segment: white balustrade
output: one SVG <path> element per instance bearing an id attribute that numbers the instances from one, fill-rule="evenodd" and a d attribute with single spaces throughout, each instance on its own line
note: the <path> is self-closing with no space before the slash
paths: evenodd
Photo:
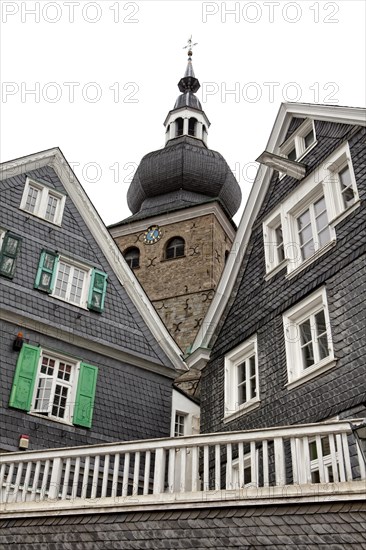
<path id="1" fill-rule="evenodd" d="M 237 491 L 250 487 L 265 488 L 310 484 L 345 483 L 366 479 L 366 472 L 361 450 L 353 435 L 351 422 L 335 422 L 203 435 L 48 450 L 0 454 L 0 502 L 8 510 L 12 503 L 27 503 L 44 501 L 57 502 L 94 501 L 98 499 L 127 499 L 144 502 L 144 498 L 151 499 L 154 494 L 158 502 L 164 502 L 164 495 L 177 494 L 181 500 L 202 492 Z"/>

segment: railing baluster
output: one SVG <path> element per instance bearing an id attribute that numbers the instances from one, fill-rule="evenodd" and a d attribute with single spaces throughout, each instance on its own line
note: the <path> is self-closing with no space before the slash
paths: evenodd
<path id="1" fill-rule="evenodd" d="M 84 469 L 82 483 L 82 489 L 81 496 L 82 500 L 87 498 L 87 494 L 89 482 L 90 461 L 90 456 L 86 456 L 84 465 Z"/>
<path id="2" fill-rule="evenodd" d="M 284 458 L 284 452 L 283 441 L 282 437 L 275 437 L 274 440 L 275 465 L 275 472 L 276 486 L 286 485 L 285 465 Z"/>
<path id="3" fill-rule="evenodd" d="M 209 446 L 205 444 L 204 449 L 204 462 L 203 481 L 204 485 L 203 490 L 208 492 L 209 488 Z"/>
<path id="4" fill-rule="evenodd" d="M 153 486 L 153 494 L 158 494 L 164 492 L 165 465 L 165 450 L 161 447 L 156 450 L 155 457 L 154 479 Z"/>
<path id="5" fill-rule="evenodd" d="M 150 474 L 151 455 L 151 451 L 146 451 L 145 456 L 144 480 L 143 489 L 143 494 L 145 495 L 149 494 Z M 170 465 L 170 458 L 169 460 L 169 467 Z M 174 454 L 174 449 L 173 452 Z"/>
<path id="6" fill-rule="evenodd" d="M 63 480 L 61 498 L 63 500 L 67 499 L 69 480 L 70 474 L 71 460 L 72 459 L 68 458 L 66 460 L 66 465 L 65 472 Z"/>
<path id="7" fill-rule="evenodd" d="M 268 442 L 267 440 L 263 440 L 262 444 L 263 462 L 263 483 L 264 487 L 269 486 L 269 468 L 268 447 Z"/>
<path id="8" fill-rule="evenodd" d="M 340 434 L 336 434 L 336 439 L 337 453 L 339 465 L 339 471 L 340 481 L 345 483 L 346 479 L 345 470 L 343 454 L 342 443 L 341 435 Z"/>
<path id="9" fill-rule="evenodd" d="M 39 459 L 36 463 L 32 487 L 30 498 L 31 502 L 35 500 L 38 487 L 39 474 L 40 474 L 41 461 Z"/>
<path id="10" fill-rule="evenodd" d="M 199 484 L 198 457 L 199 447 L 196 446 L 192 448 L 192 492 L 197 492 L 199 489 Z"/>
<path id="11" fill-rule="evenodd" d="M 50 481 L 50 485 L 48 493 L 48 499 L 55 500 L 59 499 L 59 493 L 61 481 L 62 473 L 62 458 L 54 458 L 52 464 L 51 477 Z"/>
<path id="12" fill-rule="evenodd" d="M 175 477 L 176 469 L 175 471 L 176 465 L 176 454 L 178 450 L 174 448 L 173 448 L 169 450 L 169 454 L 168 475 L 168 492 L 171 493 L 175 492 Z"/>
<path id="13" fill-rule="evenodd" d="M 91 493 L 91 498 L 94 499 L 96 498 L 98 486 L 99 474 L 100 457 L 101 456 L 97 455 L 94 458 L 94 462 L 93 475 Z"/>
<path id="14" fill-rule="evenodd" d="M 221 462 L 220 449 L 220 445 L 215 445 L 215 490 L 218 491 L 221 489 Z"/>
<path id="15" fill-rule="evenodd" d="M 79 480 L 80 470 L 80 457 L 77 457 L 75 461 L 75 465 L 73 479 L 72 489 L 71 498 L 74 499 L 77 497 L 78 484 Z"/>
<path id="16" fill-rule="evenodd" d="M 245 443 L 242 442 L 238 443 L 238 476 L 239 488 L 243 488 L 245 484 L 245 474 L 244 469 L 245 471 L 244 456 L 244 447 L 243 449 L 244 444 Z"/>
<path id="17" fill-rule="evenodd" d="M 227 444 L 227 453 L 226 474 L 226 489 L 229 490 L 233 488 L 232 477 L 232 446 L 229 442 L 229 444 Z"/>
<path id="18" fill-rule="evenodd" d="M 334 436 L 333 434 L 329 434 L 329 444 L 331 457 L 333 478 L 334 482 L 338 482 L 339 480 L 338 465 L 337 455 Z"/>
<path id="19" fill-rule="evenodd" d="M 256 444 L 253 440 L 250 444 L 251 456 L 251 484 L 255 486 L 256 487 L 258 486 L 257 457 Z"/>
<path id="20" fill-rule="evenodd" d="M 124 497 L 128 495 L 129 475 L 130 455 L 130 453 L 125 453 L 124 458 L 123 482 L 122 491 L 122 496 Z"/>
<path id="21" fill-rule="evenodd" d="M 110 456 L 108 453 L 105 457 L 104 463 L 103 474 L 102 488 L 101 497 L 106 497 L 107 493 L 108 480 L 109 474 L 109 468 Z"/>
<path id="22" fill-rule="evenodd" d="M 320 435 L 317 435 L 315 439 L 316 443 L 317 457 L 318 462 L 319 474 L 320 483 L 325 483 L 326 481 L 325 476 L 325 472 L 323 456 L 322 445 L 322 439 Z"/>
<path id="23" fill-rule="evenodd" d="M 114 459 L 113 475 L 112 484 L 112 490 L 111 495 L 114 499 L 117 495 L 117 492 L 119 475 L 120 455 L 119 453 L 116 453 Z"/>
<path id="24" fill-rule="evenodd" d="M 14 472 L 14 463 L 11 463 L 10 466 L 7 477 L 6 482 L 5 497 L 4 501 L 7 502 L 9 497 L 10 491 L 11 486 Z"/>
<path id="25" fill-rule="evenodd" d="M 22 493 L 22 502 L 25 502 L 27 497 L 29 481 L 30 479 L 32 467 L 32 462 L 28 462 L 27 465 L 26 471 L 23 488 Z"/>
<path id="26" fill-rule="evenodd" d="M 304 462 L 302 470 L 302 474 L 300 479 L 300 483 L 306 483 L 304 484 L 310 483 L 312 482 L 311 469 L 310 458 L 309 441 L 307 436 L 302 437 L 303 451 L 303 456 Z"/>
<path id="27" fill-rule="evenodd" d="M 45 462 L 43 474 L 42 479 L 40 496 L 40 500 L 44 501 L 48 487 L 48 478 L 50 466 L 50 461 L 48 458 Z"/>
<path id="28" fill-rule="evenodd" d="M 133 485 L 132 495 L 138 495 L 139 481 L 140 460 L 140 452 L 137 451 L 135 454 L 134 466 Z"/>
<path id="29" fill-rule="evenodd" d="M 346 474 L 347 481 L 353 481 L 353 477 L 351 464 L 350 457 L 348 440 L 347 435 L 346 433 L 342 433 L 342 439 L 344 455 L 344 460 L 345 464 Z"/>
<path id="30" fill-rule="evenodd" d="M 186 458 L 187 456 L 185 447 L 181 447 L 180 452 L 180 477 L 179 492 L 185 492 L 186 488 Z"/>
<path id="31" fill-rule="evenodd" d="M 293 479 L 293 484 L 299 484 L 298 459 L 298 443 L 297 445 L 298 439 L 293 437 L 292 437 L 290 438 L 291 454 L 292 467 Z"/>
<path id="32" fill-rule="evenodd" d="M 21 463 L 18 463 L 17 475 L 16 476 L 15 484 L 13 492 L 13 502 L 17 502 L 17 498 L 19 494 L 19 490 L 20 486 L 24 463 L 23 462 L 19 462 Z"/>

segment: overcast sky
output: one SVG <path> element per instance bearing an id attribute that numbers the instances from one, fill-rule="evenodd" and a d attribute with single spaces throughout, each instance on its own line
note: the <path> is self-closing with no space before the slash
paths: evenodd
<path id="1" fill-rule="evenodd" d="M 196 45 L 192 64 L 202 87 L 197 94 L 210 121 L 208 145 L 222 154 L 236 175 L 243 192 L 242 207 L 234 219 L 238 223 L 255 174 L 255 160 L 264 150 L 281 101 L 296 101 L 358 106 L 365 105 L 365 3 L 361 1 L 236 2 L 164 1 L 113 2 L 65 1 L 2 1 L 1 5 L 1 161 L 6 161 L 56 146 L 60 147 L 106 224 L 117 222 L 130 214 L 125 197 L 133 172 L 143 155 L 164 146 L 164 120 L 179 94 L 177 83 L 185 70 L 187 55 L 183 48 L 191 34 Z"/>

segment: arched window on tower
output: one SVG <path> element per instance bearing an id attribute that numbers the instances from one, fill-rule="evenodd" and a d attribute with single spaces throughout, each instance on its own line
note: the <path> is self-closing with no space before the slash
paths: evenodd
<path id="1" fill-rule="evenodd" d="M 202 137 L 204 142 L 206 142 L 207 138 L 207 130 L 205 125 L 203 125 L 202 130 Z"/>
<path id="2" fill-rule="evenodd" d="M 197 119 L 193 117 L 189 119 L 188 132 L 188 133 L 190 136 L 194 136 L 196 135 L 196 131 Z"/>
<path id="3" fill-rule="evenodd" d="M 184 123 L 183 118 L 180 117 L 175 120 L 176 128 L 176 136 L 180 136 L 183 135 L 183 125 Z"/>
<path id="4" fill-rule="evenodd" d="M 166 129 L 166 134 L 168 134 L 170 130 L 170 124 L 169 124 Z"/>
<path id="5" fill-rule="evenodd" d="M 174 237 L 167 242 L 165 253 L 165 259 L 171 259 L 180 257 L 184 256 L 185 250 L 185 240 L 180 237 Z"/>
<path id="6" fill-rule="evenodd" d="M 138 248 L 136 247 L 131 247 L 127 249 L 126 249 L 123 255 L 127 263 L 131 269 L 139 267 L 140 256 L 140 252 Z"/>

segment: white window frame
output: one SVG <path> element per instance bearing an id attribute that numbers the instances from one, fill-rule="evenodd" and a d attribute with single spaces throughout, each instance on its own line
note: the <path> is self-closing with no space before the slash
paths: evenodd
<path id="1" fill-rule="evenodd" d="M 63 213 L 66 200 L 66 196 L 35 180 L 27 177 L 20 206 L 20 209 L 30 214 L 46 221 L 51 224 L 61 226 Z M 31 188 L 37 189 L 38 193 L 34 210 L 33 211 L 27 210 L 27 200 Z M 57 204 L 53 220 L 47 219 L 47 212 L 48 202 L 51 197 L 57 200 Z"/>
<path id="2" fill-rule="evenodd" d="M 241 489 L 251 487 L 258 487 L 259 483 L 259 450 L 255 448 L 254 453 L 254 458 L 250 452 L 243 455 L 243 465 L 244 469 L 241 476 L 239 470 L 239 458 L 232 461 L 231 465 L 232 469 L 231 480 L 231 484 L 232 486 L 228 489 Z M 251 469 L 251 481 L 245 484 L 245 475 L 244 470 L 250 467 Z M 253 466 L 253 458 L 254 460 L 254 469 Z"/>
<path id="3" fill-rule="evenodd" d="M 331 248 L 336 242 L 336 225 L 356 209 L 360 205 L 360 201 L 352 164 L 349 146 L 347 142 L 339 147 L 324 163 L 313 172 L 285 199 L 281 205 L 271 212 L 263 222 L 263 235 L 265 255 L 266 273 L 265 278 L 268 279 L 280 270 L 283 266 L 287 264 L 287 277 L 293 276 Z M 304 260 L 301 255 L 299 234 L 297 224 L 297 219 L 310 205 L 318 200 L 322 196 L 324 196 L 327 214 L 330 240 L 321 247 L 315 247 L 314 254 Z M 340 183 L 338 175 L 348 165 L 352 187 L 355 199 L 351 205 L 345 208 L 342 196 Z M 285 261 L 277 263 L 273 247 L 275 240 L 274 230 L 278 223 L 282 225 Z"/>
<path id="4" fill-rule="evenodd" d="M 258 366 L 257 337 L 255 335 L 230 352 L 225 357 L 225 393 L 224 416 L 223 421 L 228 422 L 260 406 L 259 385 Z M 256 396 L 240 404 L 238 402 L 238 366 L 254 355 L 255 359 L 255 369 L 256 391 Z"/>
<path id="5" fill-rule="evenodd" d="M 175 411 L 174 428 L 174 437 L 181 437 L 185 435 L 186 435 L 187 424 L 188 418 L 188 414 L 177 410 Z M 183 433 L 181 434 L 177 434 L 176 432 L 178 431 L 176 430 L 177 424 L 177 417 L 182 417 L 183 419 Z"/>
<path id="6" fill-rule="evenodd" d="M 317 143 L 314 120 L 310 119 L 306 119 L 299 127 L 280 147 L 280 155 L 288 158 L 288 155 L 294 148 L 296 152 L 296 161 L 300 161 L 309 151 L 315 147 Z M 306 147 L 305 142 L 305 137 L 313 130 L 314 140 L 310 145 Z"/>
<path id="7" fill-rule="evenodd" d="M 91 281 L 92 271 L 90 267 L 70 259 L 64 256 L 60 255 L 58 258 L 55 277 L 54 287 L 50 295 L 51 296 L 62 301 L 70 304 L 84 309 L 88 309 L 87 307 L 89 290 Z M 84 272 L 85 274 L 82 286 L 80 303 L 74 302 L 70 300 L 70 288 L 72 283 L 72 279 L 67 281 L 67 296 L 63 297 L 56 294 L 57 283 L 60 271 L 60 266 L 62 262 L 72 268 L 72 273 L 75 268 Z"/>
<path id="8" fill-rule="evenodd" d="M 295 387 L 319 375 L 335 366 L 336 362 L 334 356 L 334 352 L 331 333 L 329 314 L 325 287 L 322 287 L 283 314 L 283 319 L 288 378 L 287 388 Z M 325 318 L 329 355 L 309 367 L 305 368 L 303 364 L 299 325 L 323 309 Z M 312 333 L 313 343 L 316 342 L 316 334 L 312 326 Z"/>
<path id="9" fill-rule="evenodd" d="M 77 384 L 80 368 L 80 361 L 65 355 L 60 354 L 57 352 L 45 349 L 42 349 L 38 365 L 36 379 L 34 387 L 31 409 L 29 414 L 39 416 L 62 423 L 72 425 L 72 421 L 73 417 Z M 70 387 L 67 398 L 65 413 L 65 417 L 63 418 L 52 414 L 53 403 L 57 381 L 56 372 L 54 372 L 51 393 L 47 414 L 42 414 L 41 410 L 35 408 L 38 388 L 40 379 L 46 377 L 41 374 L 42 361 L 45 356 L 53 359 L 57 362 L 64 362 L 72 366 L 70 381 L 66 382 L 60 380 L 60 384 Z"/>

